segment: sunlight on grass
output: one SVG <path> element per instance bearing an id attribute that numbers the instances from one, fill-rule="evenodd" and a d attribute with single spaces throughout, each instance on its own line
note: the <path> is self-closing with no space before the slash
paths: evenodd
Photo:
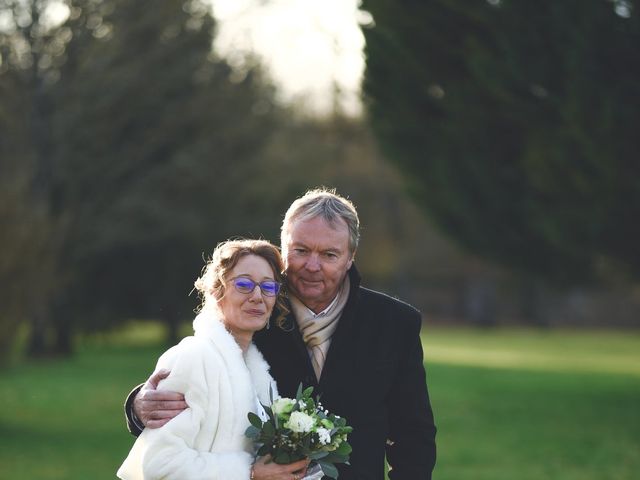
<path id="1" fill-rule="evenodd" d="M 640 386 L 637 380 L 640 361 L 640 335 L 636 332 L 543 331 L 519 329 L 436 329 L 426 326 L 423 332 L 429 389 L 437 426 L 438 459 L 434 480 L 629 480 L 637 478 L 640 465 Z M 85 337 L 75 356 L 45 362 L 29 361 L 0 372 L 0 398 L 4 399 L 0 415 L 0 478 L 51 480 L 111 480 L 134 440 L 124 427 L 122 404 L 128 391 L 151 373 L 158 355 L 164 350 L 164 329 L 161 324 L 133 322 L 116 333 Z M 185 335 L 190 332 L 190 325 L 184 324 Z"/>
<path id="2" fill-rule="evenodd" d="M 113 337 L 121 344 L 154 344 L 165 339 L 166 333 L 166 329 L 163 324 L 155 322 L 132 321 L 126 325 L 123 329 L 116 333 Z"/>
<path id="3" fill-rule="evenodd" d="M 489 331 L 466 329 L 437 329 L 425 328 L 422 333 L 426 363 L 434 363 L 496 368 L 514 368 L 553 371 L 614 373 L 640 376 L 640 334 L 636 332 L 565 331 L 561 330 L 543 331 L 524 329 L 498 329 Z"/>
<path id="4" fill-rule="evenodd" d="M 102 333 L 96 333 L 85 336 L 79 339 L 81 344 L 89 344 L 93 346 L 102 345 L 140 346 L 158 345 L 165 341 L 167 333 L 165 325 L 163 323 L 155 321 L 149 321 L 131 320 L 124 325 L 114 330 Z"/>

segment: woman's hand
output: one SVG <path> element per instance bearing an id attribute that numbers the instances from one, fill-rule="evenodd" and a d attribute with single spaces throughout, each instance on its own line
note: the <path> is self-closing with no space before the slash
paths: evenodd
<path id="1" fill-rule="evenodd" d="M 280 465 L 270 461 L 271 457 L 269 455 L 259 458 L 253 466 L 253 474 L 251 478 L 254 480 L 299 480 L 303 478 L 309 464 L 309 459 L 304 459 L 297 462 L 285 465 Z"/>

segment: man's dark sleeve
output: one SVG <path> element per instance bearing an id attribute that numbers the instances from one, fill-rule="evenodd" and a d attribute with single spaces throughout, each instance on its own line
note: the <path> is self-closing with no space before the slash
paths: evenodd
<path id="1" fill-rule="evenodd" d="M 136 437 L 140 435 L 145 427 L 139 419 L 135 415 L 133 411 L 133 402 L 137 394 L 140 390 L 144 384 L 140 384 L 131 391 L 127 397 L 124 406 L 126 422 L 127 428 L 132 435 L 136 436 Z"/>
<path id="2" fill-rule="evenodd" d="M 426 376 L 423 364 L 423 352 L 419 334 L 421 325 L 420 313 L 415 312 L 400 338 L 400 344 L 396 346 L 401 352 L 396 379 L 392 387 L 389 402 L 389 421 L 390 433 L 386 448 L 387 458 L 390 467 L 389 478 L 393 480 L 431 480 L 436 460 L 436 446 L 435 441 L 436 429 L 426 383 Z"/>

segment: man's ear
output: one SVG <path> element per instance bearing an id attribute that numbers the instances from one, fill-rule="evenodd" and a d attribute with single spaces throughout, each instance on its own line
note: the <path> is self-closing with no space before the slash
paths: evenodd
<path id="1" fill-rule="evenodd" d="M 350 259 L 347 265 L 347 270 L 351 268 L 353 263 L 355 259 L 356 252 L 354 251 L 352 254 Z"/>

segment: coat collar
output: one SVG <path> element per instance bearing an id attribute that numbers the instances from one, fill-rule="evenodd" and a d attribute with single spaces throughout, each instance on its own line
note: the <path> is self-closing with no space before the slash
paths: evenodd
<path id="1" fill-rule="evenodd" d="M 218 311 L 211 309 L 200 312 L 193 321 L 194 336 L 212 341 L 225 359 L 231 375 L 236 378 L 246 378 L 246 371 L 241 367 L 246 367 L 252 384 L 261 403 L 270 405 L 269 390 L 271 386 L 274 398 L 278 396 L 276 385 L 269 373 L 269 366 L 253 342 L 249 346 L 246 352 L 242 351 L 232 335 L 227 331 Z"/>
<path id="2" fill-rule="evenodd" d="M 354 262 L 351 267 L 347 273 L 349 277 L 351 283 L 352 289 L 353 290 L 357 289 L 360 285 L 361 281 L 361 276 Z"/>
<path id="3" fill-rule="evenodd" d="M 198 338 L 204 338 L 213 341 L 221 351 L 225 357 L 231 358 L 235 357 L 242 356 L 242 350 L 233 337 L 226 329 L 219 313 L 215 309 L 203 309 L 196 317 L 193 322 L 194 336 Z"/>

